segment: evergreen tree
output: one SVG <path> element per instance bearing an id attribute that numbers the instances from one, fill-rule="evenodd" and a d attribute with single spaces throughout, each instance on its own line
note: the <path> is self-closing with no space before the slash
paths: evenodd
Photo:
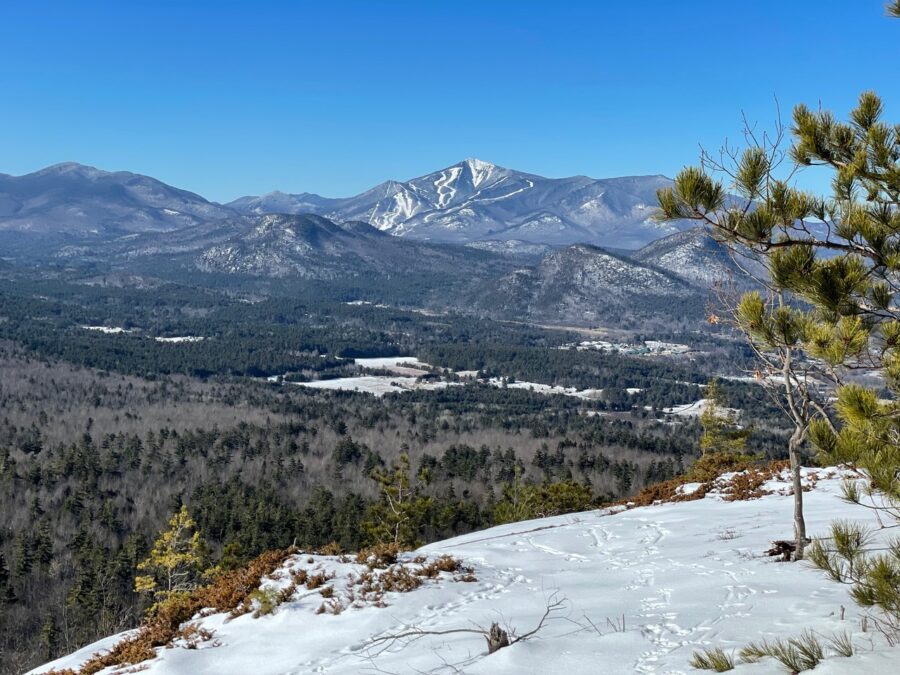
<path id="1" fill-rule="evenodd" d="M 502 498 L 494 505 L 492 514 L 495 523 L 500 524 L 536 518 L 548 517 L 572 512 L 588 510 L 595 507 L 591 486 L 570 481 L 548 482 L 538 485 L 521 481 L 521 470 L 516 466 L 514 480 L 504 486 Z"/>
<path id="2" fill-rule="evenodd" d="M 17 599 L 11 582 L 9 570 L 2 552 L 0 552 L 0 605 L 14 603 Z"/>
<path id="3" fill-rule="evenodd" d="M 53 559 L 53 545 L 51 535 L 49 522 L 43 520 L 38 527 L 34 537 L 33 544 L 35 559 L 41 569 L 46 571 L 49 567 Z"/>
<path id="4" fill-rule="evenodd" d="M 706 406 L 700 416 L 700 420 L 703 430 L 699 443 L 702 453 L 715 452 L 739 455 L 744 451 L 749 430 L 742 428 L 738 423 L 734 412 L 724 407 L 724 398 L 717 380 L 713 379 L 709 383 L 705 392 Z"/>
<path id="5" fill-rule="evenodd" d="M 40 634 L 39 639 L 43 654 L 43 658 L 50 659 L 54 658 L 57 654 L 59 646 L 59 631 L 53 616 L 48 616 L 43 623 Z"/>
<path id="6" fill-rule="evenodd" d="M 20 532 L 16 537 L 14 543 L 14 557 L 15 565 L 14 572 L 17 579 L 21 579 L 27 576 L 31 571 L 33 563 L 33 557 L 32 540 L 27 533 Z"/>
<path id="7" fill-rule="evenodd" d="M 833 409 L 811 407 L 803 430 L 826 462 L 848 461 L 867 471 L 868 481 L 848 484 L 845 495 L 850 501 L 874 500 L 866 505 L 900 521 L 900 297 L 900 125 L 883 121 L 883 103 L 874 92 L 864 92 L 844 123 L 831 113 L 798 106 L 793 110 L 792 146 L 787 157 L 779 150 L 779 133 L 771 140 L 750 134 L 751 144 L 728 168 L 705 155 L 702 168 L 687 168 L 678 174 L 673 188 L 660 191 L 659 202 L 665 218 L 692 218 L 707 223 L 715 237 L 763 262 L 769 274 L 768 285 L 783 304 L 768 309 L 759 295 L 742 298 L 742 315 L 750 332 L 767 339 L 774 347 L 789 345 L 789 355 L 818 361 L 838 387 Z M 854 595 L 862 605 L 880 609 L 889 630 L 900 633 L 900 543 L 896 541 L 885 555 L 866 556 L 862 533 L 838 524 L 833 527 L 833 542 L 844 542 L 843 546 L 814 545 L 810 558 L 837 579 L 854 584 Z M 816 165 L 831 170 L 833 193 L 826 199 L 797 190 L 788 181 L 794 169 Z M 874 370 L 883 375 L 887 393 L 845 381 L 847 372 L 860 369 Z M 727 188 L 714 173 L 725 170 L 743 201 L 727 199 Z M 900 18 L 900 2 L 888 5 L 888 14 Z M 792 299 L 802 300 L 812 309 L 805 313 Z M 792 161 L 786 172 L 779 166 L 784 158 Z M 800 488 L 795 470 L 795 492 Z"/>
<path id="8" fill-rule="evenodd" d="M 501 524 L 520 521 L 532 518 L 536 510 L 534 491 L 522 480 L 522 470 L 517 464 L 512 471 L 514 471 L 513 480 L 504 485 L 502 497 L 493 507 L 493 519 L 495 523 Z"/>
<path id="9" fill-rule="evenodd" d="M 197 528 L 186 507 L 182 506 L 169 520 L 169 526 L 154 543 L 148 557 L 138 564 L 137 569 L 147 573 L 135 577 L 135 591 L 152 594 L 158 601 L 174 594 L 192 590 L 197 587 L 205 566 L 206 554 L 206 547 Z"/>
<path id="10" fill-rule="evenodd" d="M 421 494 L 412 484 L 410 473 L 410 462 L 408 454 L 404 452 L 390 470 L 374 469 L 370 477 L 379 485 L 379 497 L 376 503 L 368 508 L 362 527 L 372 542 L 382 544 L 392 543 L 404 548 L 413 548 L 421 543 L 421 533 L 433 498 Z M 427 471 L 419 473 L 419 482 L 425 485 L 428 481 Z"/>

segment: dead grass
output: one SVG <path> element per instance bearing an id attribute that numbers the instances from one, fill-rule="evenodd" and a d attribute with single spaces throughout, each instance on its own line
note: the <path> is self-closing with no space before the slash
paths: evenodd
<path id="1" fill-rule="evenodd" d="M 701 499 L 713 490 L 722 494 L 724 501 L 735 501 L 757 499 L 765 494 L 762 487 L 766 482 L 775 478 L 790 466 L 787 460 L 773 461 L 763 465 L 753 457 L 731 455 L 723 453 L 710 453 L 698 459 L 685 474 L 661 483 L 648 486 L 632 497 L 617 501 L 612 505 L 645 506 L 660 503 L 680 502 Z M 699 484 L 693 492 L 686 493 L 679 490 L 682 486 L 693 483 Z M 722 479 L 723 474 L 733 474 L 727 479 Z"/>
<path id="2" fill-rule="evenodd" d="M 290 600 L 301 585 L 310 590 L 318 590 L 324 600 L 315 613 L 339 614 L 346 608 L 330 581 L 335 580 L 335 573 L 318 572 L 314 574 L 302 568 L 287 571 L 291 583 L 281 589 L 259 589 L 262 579 L 273 576 L 287 577 L 278 571 L 290 555 L 296 553 L 296 548 L 265 552 L 242 569 L 221 573 L 207 585 L 189 593 L 175 595 L 160 603 L 147 615 L 135 634 L 117 643 L 109 652 L 93 656 L 78 670 L 57 671 L 54 675 L 93 675 L 104 669 L 132 666 L 154 658 L 159 647 L 182 647 L 195 650 L 204 642 L 214 640 L 214 634 L 193 621 L 198 615 L 225 611 L 232 618 L 253 612 L 255 617 L 270 613 L 282 603 Z M 396 562 L 400 550 L 393 546 L 382 546 L 360 552 L 355 558 L 369 567 L 356 580 L 348 591 L 350 599 L 381 607 L 386 606 L 382 597 L 388 592 L 405 593 L 418 588 L 428 579 L 434 579 L 443 574 L 453 575 L 454 581 L 470 582 L 476 580 L 473 569 L 463 565 L 460 559 L 445 554 L 430 560 L 422 556 L 405 563 Z"/>
<path id="3" fill-rule="evenodd" d="M 330 576 L 322 572 L 312 575 L 307 575 L 306 586 L 308 590 L 314 590 L 323 586 L 330 580 L 334 578 L 333 572 Z"/>
<path id="4" fill-rule="evenodd" d="M 400 552 L 400 546 L 395 543 L 389 543 L 387 544 L 379 544 L 359 551 L 356 556 L 356 562 L 360 564 L 365 564 L 371 569 L 384 569 L 396 563 Z"/>
<path id="5" fill-rule="evenodd" d="M 243 608 L 250 594 L 259 588 L 262 578 L 274 572 L 294 551 L 290 549 L 267 551 L 243 568 L 223 573 L 208 585 L 192 592 L 175 595 L 160 604 L 146 617 L 136 634 L 117 643 L 109 652 L 93 656 L 77 671 L 71 671 L 65 675 L 92 675 L 106 668 L 139 664 L 156 656 L 156 648 L 170 645 L 179 638 L 196 647 L 200 641 L 212 638 L 212 634 L 192 624 L 183 625 L 204 609 L 233 612 L 238 608 Z"/>

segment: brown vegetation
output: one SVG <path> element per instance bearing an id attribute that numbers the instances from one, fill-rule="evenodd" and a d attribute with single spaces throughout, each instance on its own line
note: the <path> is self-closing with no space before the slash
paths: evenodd
<path id="1" fill-rule="evenodd" d="M 87 661 L 74 675 L 91 675 L 111 666 L 133 665 L 156 657 L 156 647 L 165 646 L 180 638 L 190 642 L 213 637 L 207 632 L 201 632 L 195 624 L 183 625 L 202 610 L 231 611 L 243 605 L 250 594 L 258 588 L 262 578 L 274 572 L 293 551 L 286 549 L 271 551 L 263 554 L 243 568 L 221 574 L 209 585 L 188 593 L 177 594 L 158 604 L 154 611 L 148 615 L 136 634 L 121 641 L 105 654 L 96 655 Z"/>
<path id="2" fill-rule="evenodd" d="M 687 473 L 683 475 L 643 489 L 633 497 L 617 501 L 613 504 L 633 506 L 645 506 L 655 504 L 697 500 L 703 498 L 712 490 L 722 494 L 725 501 L 739 501 L 759 498 L 765 494 L 762 489 L 764 483 L 775 478 L 790 467 L 788 460 L 773 461 L 763 464 L 751 457 L 721 453 L 710 453 L 698 459 Z M 680 491 L 681 486 L 692 483 L 699 484 L 692 492 Z M 734 474 L 726 479 L 721 479 L 722 474 Z"/>

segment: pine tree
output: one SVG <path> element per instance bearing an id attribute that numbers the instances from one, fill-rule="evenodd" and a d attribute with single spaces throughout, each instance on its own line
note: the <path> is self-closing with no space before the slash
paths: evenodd
<path id="1" fill-rule="evenodd" d="M 32 540 L 27 533 L 19 532 L 14 541 L 14 559 L 15 563 L 14 572 L 16 578 L 21 579 L 27 576 L 31 571 L 34 559 L 33 555 Z"/>
<path id="2" fill-rule="evenodd" d="M 168 527 L 154 543 L 148 557 L 137 565 L 138 570 L 146 573 L 135 578 L 135 588 L 137 592 L 152 594 L 157 600 L 163 600 L 175 594 L 193 590 L 198 586 L 206 561 L 206 547 L 197 528 L 186 507 L 182 506 L 169 520 Z"/>
<path id="3" fill-rule="evenodd" d="M 535 500 L 536 496 L 533 490 L 523 481 L 521 468 L 517 464 L 514 469 L 513 480 L 504 485 L 502 497 L 493 507 L 492 512 L 494 523 L 501 524 L 526 520 L 533 517 L 536 510 Z"/>
<path id="4" fill-rule="evenodd" d="M 867 472 L 867 481 L 847 484 L 845 496 L 900 521 L 900 297 L 900 125 L 883 121 L 884 106 L 875 92 L 864 92 L 844 123 L 831 113 L 798 106 L 793 110 L 792 145 L 787 156 L 780 150 L 780 128 L 771 139 L 750 133 L 751 146 L 742 153 L 724 154 L 734 159 L 734 166 L 726 166 L 705 154 L 701 168 L 686 168 L 677 175 L 674 187 L 658 193 L 664 218 L 691 218 L 706 223 L 715 237 L 763 262 L 769 278 L 765 281 L 781 304 L 767 306 L 759 295 L 743 297 L 739 313 L 749 334 L 771 349 L 787 349 L 786 377 L 793 376 L 792 363 L 801 358 L 817 363 L 836 386 L 836 403 L 827 409 L 812 398 L 792 404 L 808 406 L 799 418 L 791 412 L 800 435 L 791 439 L 799 445 L 807 436 L 826 462 L 850 462 Z M 831 536 L 847 544 L 842 549 L 815 544 L 809 557 L 836 579 L 854 584 L 854 596 L 864 606 L 880 608 L 888 629 L 900 634 L 900 541 L 892 544 L 887 555 L 866 556 L 860 532 L 846 532 L 836 523 Z M 833 194 L 825 198 L 799 191 L 788 182 L 794 169 L 819 165 L 831 171 Z M 847 373 L 862 368 L 882 374 L 888 394 L 847 381 Z M 728 189 L 714 174 L 725 171 L 742 201 L 727 198 Z M 900 18 L 900 1 L 888 5 L 888 15 Z M 805 301 L 812 310 L 803 312 L 795 300 Z M 795 493 L 800 480 L 795 471 Z"/>
<path id="5" fill-rule="evenodd" d="M 717 380 L 713 379 L 708 383 L 705 395 L 707 404 L 700 416 L 700 421 L 704 431 L 700 439 L 699 445 L 702 453 L 715 452 L 738 456 L 743 453 L 750 432 L 738 424 L 735 414 L 730 410 L 724 407 L 724 398 Z"/>
<path id="6" fill-rule="evenodd" d="M 409 457 L 404 451 L 389 471 L 377 467 L 370 476 L 379 485 L 379 496 L 377 502 L 369 507 L 362 526 L 372 543 L 387 544 L 392 543 L 404 548 L 413 548 L 421 543 L 421 532 L 431 506 L 432 498 L 421 494 L 412 484 L 410 473 L 410 462 Z M 427 472 L 422 471 L 418 476 L 420 484 L 427 484 L 428 480 Z"/>
<path id="7" fill-rule="evenodd" d="M 48 570 L 53 559 L 53 547 L 49 523 L 44 519 L 38 527 L 34 537 L 33 544 L 35 560 L 42 570 Z"/>
<path id="8" fill-rule="evenodd" d="M 17 599 L 11 582 L 9 569 L 8 569 L 5 558 L 0 551 L 0 605 L 14 603 Z"/>
<path id="9" fill-rule="evenodd" d="M 48 616 L 45 620 L 42 626 L 39 638 L 43 653 L 43 658 L 50 659 L 54 658 L 57 654 L 59 646 L 59 631 L 53 616 Z"/>

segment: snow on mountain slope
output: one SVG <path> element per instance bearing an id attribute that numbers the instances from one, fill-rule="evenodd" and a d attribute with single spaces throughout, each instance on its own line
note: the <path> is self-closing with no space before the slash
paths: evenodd
<path id="1" fill-rule="evenodd" d="M 167 185 L 153 178 L 128 172 L 109 172 L 71 162 L 55 165 L 24 176 L 0 175 L 0 229 L 34 234 L 101 235 L 108 233 L 170 231 L 208 221 L 235 215 L 234 210 L 208 201 L 196 194 Z"/>
<path id="2" fill-rule="evenodd" d="M 440 274 L 447 281 L 486 274 L 488 270 L 504 269 L 504 262 L 490 253 L 393 237 L 363 222 L 347 220 L 340 225 L 323 217 L 308 214 L 302 215 L 269 214 L 252 218 L 220 221 L 149 239 L 164 244 L 144 247 L 159 254 L 173 246 L 185 253 L 193 246 L 194 263 L 198 269 L 209 272 L 277 277 L 291 276 L 312 279 L 332 279 L 377 274 Z"/>
<path id="3" fill-rule="evenodd" d="M 743 256 L 737 260 L 733 259 L 724 245 L 716 241 L 705 227 L 696 227 L 689 230 L 673 234 L 657 240 L 634 252 L 631 257 L 637 261 L 667 270 L 699 285 L 711 286 L 717 282 L 730 281 L 741 283 L 749 282 L 744 270 L 750 271 L 755 274 L 762 275 L 763 271 L 755 261 Z"/>
<path id="4" fill-rule="evenodd" d="M 814 672 L 828 675 L 894 672 L 898 653 L 883 645 L 877 633 L 861 633 L 857 610 L 846 589 L 804 563 L 781 563 L 763 554 L 773 539 L 790 537 L 792 505 L 786 474 L 765 484 L 769 494 L 757 500 L 728 502 L 720 492 L 696 501 L 664 504 L 621 511 L 601 510 L 501 526 L 432 544 L 406 556 L 452 554 L 474 568 L 475 582 L 454 581 L 446 573 L 410 592 L 385 594 L 386 607 L 347 605 L 340 614 L 315 613 L 324 600 L 319 593 L 302 590 L 270 615 L 254 619 L 250 613 L 230 621 L 220 613 L 197 619 L 214 636 L 196 648 L 159 648 L 155 659 L 136 666 L 142 673 L 183 675 L 339 673 L 464 673 L 492 675 L 499 673 L 601 673 L 605 675 L 644 673 L 696 673 L 689 665 L 693 650 L 717 645 L 729 651 L 758 639 L 794 636 L 809 628 L 824 636 L 845 630 L 851 634 L 859 652 L 848 660 L 831 654 Z M 807 470 L 811 490 L 805 496 L 809 532 L 824 535 L 831 521 L 840 517 L 877 525 L 870 511 L 841 501 L 838 470 Z M 373 639 L 411 630 L 445 631 L 500 622 L 522 634 L 537 626 L 551 598 L 565 599 L 565 611 L 554 615 L 534 637 L 487 656 L 482 636 L 464 632 L 374 644 Z M 332 557 L 301 554 L 288 559 L 287 567 L 334 571 L 337 575 L 329 584 L 336 598 L 344 597 L 362 566 Z M 106 639 L 32 672 L 77 666 L 93 653 L 111 647 L 115 639 Z M 765 658 L 760 663 L 739 665 L 733 672 L 739 675 L 767 675 L 786 672 L 779 664 Z M 286 579 L 266 582 L 271 587 L 284 587 Z"/>
<path id="5" fill-rule="evenodd" d="M 392 234 L 430 240 L 466 243 L 485 239 L 500 240 L 514 239 L 530 243 L 559 245 L 586 243 L 630 249 L 639 247 L 662 236 L 685 229 L 686 223 L 658 223 L 652 219 L 656 202 L 656 190 L 672 182 L 663 176 L 641 176 L 597 180 L 583 176 L 553 179 L 509 169 L 476 159 L 468 159 L 450 167 L 405 182 L 389 181 L 354 197 L 343 199 L 328 199 L 306 193 L 295 195 L 276 193 L 259 197 L 244 197 L 228 205 L 242 212 L 257 214 L 276 211 L 287 213 L 312 212 L 338 221 L 361 220 Z"/>
<path id="6" fill-rule="evenodd" d="M 515 270 L 483 289 L 473 299 L 474 306 L 506 316 L 531 316 L 543 320 L 573 322 L 578 325 L 588 325 L 599 322 L 605 325 L 612 325 L 628 316 L 664 313 L 669 316 L 700 317 L 705 299 L 703 292 L 683 279 L 669 272 L 599 248 L 579 244 L 549 253 L 535 266 Z"/>

